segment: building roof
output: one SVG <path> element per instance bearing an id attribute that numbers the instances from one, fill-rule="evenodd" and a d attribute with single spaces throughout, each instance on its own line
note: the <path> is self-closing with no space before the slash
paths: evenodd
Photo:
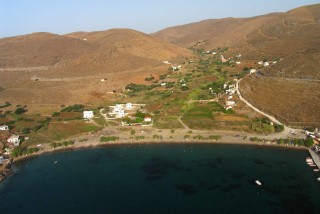
<path id="1" fill-rule="evenodd" d="M 9 140 L 10 139 L 14 139 L 19 138 L 19 135 L 14 134 L 12 135 L 7 139 Z"/>

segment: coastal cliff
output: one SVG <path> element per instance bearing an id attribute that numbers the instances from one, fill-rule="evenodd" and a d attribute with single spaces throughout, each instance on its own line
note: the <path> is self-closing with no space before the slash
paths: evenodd
<path id="1" fill-rule="evenodd" d="M 0 169 L 0 183 L 5 180 L 7 176 L 11 171 L 11 169 L 12 159 L 10 159 L 5 163 L 4 163 Z"/>

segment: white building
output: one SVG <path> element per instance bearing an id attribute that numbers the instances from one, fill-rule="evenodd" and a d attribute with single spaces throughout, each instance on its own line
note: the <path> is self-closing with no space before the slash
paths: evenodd
<path id="1" fill-rule="evenodd" d="M 152 122 L 152 118 L 150 117 L 145 117 L 144 120 L 144 122 Z"/>
<path id="2" fill-rule="evenodd" d="M 125 108 L 129 110 L 133 109 L 132 103 L 126 103 L 126 104 Z"/>
<path id="3" fill-rule="evenodd" d="M 250 74 L 252 74 L 256 72 L 256 69 L 250 69 Z"/>
<path id="4" fill-rule="evenodd" d="M 242 63 L 240 61 L 236 61 L 237 66 L 238 65 Z"/>
<path id="5" fill-rule="evenodd" d="M 269 62 L 264 62 L 263 65 L 265 67 L 269 66 Z"/>
<path id="6" fill-rule="evenodd" d="M 259 65 L 263 65 L 264 62 L 263 61 L 259 61 L 258 63 Z"/>
<path id="7" fill-rule="evenodd" d="M 116 116 L 117 118 L 121 118 L 125 117 L 125 111 L 123 110 L 119 110 Z"/>
<path id="8" fill-rule="evenodd" d="M 232 106 L 228 106 L 224 108 L 227 110 L 232 109 Z"/>
<path id="9" fill-rule="evenodd" d="M 93 111 L 83 111 L 83 118 L 87 119 L 91 119 L 95 116 L 94 115 Z"/>
<path id="10" fill-rule="evenodd" d="M 228 100 L 227 102 L 226 100 L 226 105 L 229 106 L 234 106 L 235 105 L 235 101 Z"/>
<path id="11" fill-rule="evenodd" d="M 222 63 L 228 62 L 227 61 L 224 57 L 225 56 L 221 55 L 221 59 Z"/>
<path id="12" fill-rule="evenodd" d="M 160 84 L 162 87 L 166 86 L 167 83 L 164 82 Z"/>
<path id="13" fill-rule="evenodd" d="M 13 143 L 15 147 L 16 146 L 19 146 L 20 142 L 19 135 L 16 135 L 14 134 L 10 136 L 7 140 L 8 143 Z"/>
<path id="14" fill-rule="evenodd" d="M 0 130 L 3 131 L 9 130 L 9 127 L 6 125 L 2 125 L 1 127 L 0 125 Z"/>

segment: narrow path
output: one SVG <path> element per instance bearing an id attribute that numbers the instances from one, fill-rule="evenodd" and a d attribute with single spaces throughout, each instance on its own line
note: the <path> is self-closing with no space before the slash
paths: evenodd
<path id="1" fill-rule="evenodd" d="M 284 126 L 284 130 L 283 132 L 274 134 L 273 136 L 280 138 L 285 138 L 293 132 L 297 134 L 301 134 L 302 129 L 294 129 L 287 126 L 282 123 L 274 117 L 260 110 L 254 106 L 249 102 L 243 98 L 239 89 L 239 84 L 240 82 L 243 78 L 239 80 L 238 80 L 236 84 L 236 90 L 238 95 L 240 99 L 241 100 L 248 106 L 258 113 L 263 115 L 268 118 L 273 122 L 277 124 L 282 125 Z"/>
<path id="2" fill-rule="evenodd" d="M 197 102 L 206 103 L 212 102 L 216 102 L 220 99 L 216 98 L 213 98 L 215 99 L 203 100 L 189 100 L 188 103 L 189 104 Z"/>
<path id="3" fill-rule="evenodd" d="M 181 118 L 183 117 L 183 115 L 178 118 L 179 121 L 183 126 L 186 130 L 190 130 L 190 128 L 183 122 Z"/>
<path id="4" fill-rule="evenodd" d="M 259 34 L 264 37 L 268 39 L 277 39 L 277 37 L 275 37 L 267 36 L 267 35 L 263 33 L 261 29 L 259 29 Z"/>
<path id="5" fill-rule="evenodd" d="M 320 82 L 320 79 L 303 78 L 297 78 L 287 77 L 283 77 L 267 76 L 263 75 L 261 76 L 260 74 L 260 78 L 276 79 L 277 81 L 277 79 L 290 81 L 301 82 Z"/>
<path id="6" fill-rule="evenodd" d="M 76 81 L 91 78 L 95 78 L 98 80 L 100 80 L 116 74 L 114 73 L 107 73 L 107 74 L 89 75 L 85 76 L 67 77 L 52 78 L 40 77 L 36 75 L 35 75 L 29 78 L 33 81 L 37 81 L 52 82 L 63 82 Z M 150 68 L 143 68 L 124 70 L 116 72 L 118 74 L 128 72 L 135 72 L 142 71 L 150 69 L 156 70 L 164 67 L 163 65 L 161 66 Z M 1 68 L 0 70 L 1 72 Z"/>
<path id="7" fill-rule="evenodd" d="M 286 24 L 284 19 L 282 19 L 282 25 L 285 27 L 291 27 Z"/>

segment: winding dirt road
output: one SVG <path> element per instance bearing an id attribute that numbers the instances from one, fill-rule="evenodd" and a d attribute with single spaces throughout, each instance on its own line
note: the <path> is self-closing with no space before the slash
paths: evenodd
<path id="1" fill-rule="evenodd" d="M 241 100 L 248 106 L 258 113 L 263 115 L 268 118 L 273 122 L 277 124 L 285 126 L 284 127 L 284 131 L 280 133 L 276 133 L 272 135 L 276 138 L 287 138 L 291 133 L 295 133 L 295 134 L 300 136 L 303 138 L 304 136 L 301 129 L 294 129 L 287 126 L 282 123 L 274 117 L 260 110 L 251 104 L 250 102 L 243 98 L 239 89 L 239 84 L 240 82 L 243 78 L 239 80 L 238 80 L 236 84 L 236 90 L 240 100 Z"/>

